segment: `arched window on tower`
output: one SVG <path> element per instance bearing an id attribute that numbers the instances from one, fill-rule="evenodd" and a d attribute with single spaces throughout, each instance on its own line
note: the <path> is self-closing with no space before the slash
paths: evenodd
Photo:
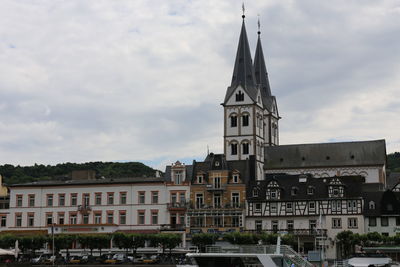
<path id="1" fill-rule="evenodd" d="M 230 117 L 231 128 L 232 127 L 237 127 L 237 118 L 236 114 L 232 114 Z"/>
<path id="2" fill-rule="evenodd" d="M 249 143 L 245 142 L 243 143 L 242 144 L 242 154 L 245 155 L 249 154 Z"/>
<path id="3" fill-rule="evenodd" d="M 245 126 L 249 126 L 249 114 L 243 114 L 242 117 L 242 126 L 247 127 Z"/>
<path id="4" fill-rule="evenodd" d="M 237 143 L 232 143 L 230 144 L 231 148 L 231 155 L 237 155 L 237 151 L 238 145 Z"/>

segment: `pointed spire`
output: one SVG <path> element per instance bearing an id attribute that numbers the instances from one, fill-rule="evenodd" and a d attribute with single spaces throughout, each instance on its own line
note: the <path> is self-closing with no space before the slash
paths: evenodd
<path id="1" fill-rule="evenodd" d="M 244 5 L 243 7 L 243 13 L 242 17 L 243 19 L 241 31 L 238 46 L 235 63 L 232 79 L 231 88 L 235 88 L 239 85 L 246 89 L 250 90 L 255 87 L 255 83 L 254 70 L 253 70 L 251 54 L 250 50 L 246 31 L 244 17 L 245 19 L 244 10 Z"/>
<path id="2" fill-rule="evenodd" d="M 260 36 L 260 24 L 258 20 L 258 38 L 255 55 L 254 63 L 254 67 L 256 83 L 260 85 L 263 98 L 268 99 L 266 98 L 271 98 L 271 91 L 266 67 L 264 57 L 261 41 Z"/>

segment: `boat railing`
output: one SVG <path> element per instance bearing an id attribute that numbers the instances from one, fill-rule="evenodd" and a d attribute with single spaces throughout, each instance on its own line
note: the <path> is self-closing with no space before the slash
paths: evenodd
<path id="1" fill-rule="evenodd" d="M 226 247 L 218 246 L 212 245 L 214 246 L 206 246 L 206 253 L 229 253 L 252 254 L 273 254 L 277 253 L 277 245 L 245 245 L 230 247 Z M 281 254 L 288 263 L 293 263 L 297 266 L 302 267 L 311 267 L 314 266 L 310 263 L 299 254 L 295 251 L 289 246 L 285 245 L 280 245 L 279 254 Z"/>
<path id="2" fill-rule="evenodd" d="M 304 267 L 310 267 L 314 266 L 289 246 L 285 245 L 281 245 L 280 248 L 280 252 L 286 260 L 290 261 L 290 262 L 295 264 L 295 266 Z"/>

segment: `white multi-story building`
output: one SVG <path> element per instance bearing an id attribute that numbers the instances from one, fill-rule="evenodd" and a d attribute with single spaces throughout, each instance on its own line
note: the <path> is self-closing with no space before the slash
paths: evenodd
<path id="1" fill-rule="evenodd" d="M 119 179 L 103 179 L 52 181 L 44 181 L 10 186 L 10 207 L 7 222 L 7 231 L 16 231 L 31 230 L 38 231 L 48 231 L 49 227 L 54 224 L 56 233 L 76 233 L 113 232 L 117 231 L 128 232 L 140 232 L 145 233 L 158 232 L 163 225 L 168 225 L 170 217 L 167 206 L 170 201 L 166 184 L 163 178 L 123 178 Z"/>
<path id="2" fill-rule="evenodd" d="M 117 230 L 126 231 L 139 231 L 158 230 L 160 225 L 167 222 L 167 198 L 164 181 L 160 178 L 125 178 L 123 179 L 107 179 L 52 181 L 37 182 L 11 186 L 9 219 L 7 226 L 8 230 L 47 230 L 50 225 L 54 224 L 59 227 L 57 232 L 112 232 Z"/>

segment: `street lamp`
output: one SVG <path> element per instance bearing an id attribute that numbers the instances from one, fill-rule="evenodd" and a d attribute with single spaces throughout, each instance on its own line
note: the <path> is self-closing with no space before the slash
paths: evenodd
<path id="1" fill-rule="evenodd" d="M 51 233 L 52 235 L 52 264 L 54 267 L 55 263 L 55 245 L 54 230 L 55 223 L 54 222 L 54 217 L 52 217 Z"/>

